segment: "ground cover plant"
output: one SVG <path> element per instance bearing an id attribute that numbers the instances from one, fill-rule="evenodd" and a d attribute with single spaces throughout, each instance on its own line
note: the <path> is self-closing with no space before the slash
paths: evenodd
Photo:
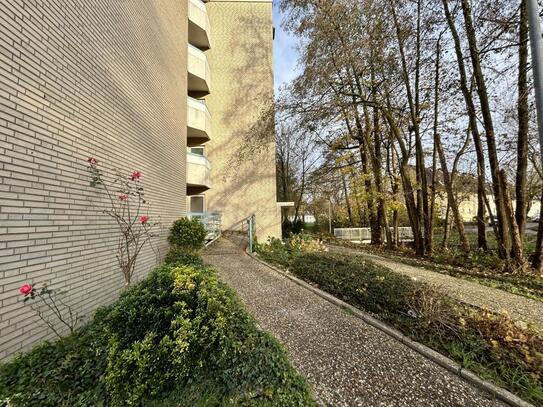
<path id="1" fill-rule="evenodd" d="M 261 331 L 232 291 L 218 279 L 214 270 L 204 266 L 196 255 L 187 255 L 176 258 L 170 255 L 170 263 L 155 269 L 144 281 L 127 289 L 115 304 L 98 310 L 92 321 L 72 334 L 54 342 L 46 342 L 0 366 L 0 406 L 208 406 L 213 405 L 310 406 L 314 403 L 306 382 L 291 366 L 281 345 L 267 333 Z"/>
<path id="2" fill-rule="evenodd" d="M 315 251 L 300 253 L 290 248 L 288 241 L 281 245 L 276 242 L 259 246 L 258 251 L 260 257 L 284 268 L 298 277 L 317 286 L 395 327 L 408 336 L 452 358 L 464 367 L 531 402 L 537 405 L 543 404 L 543 335 L 520 322 L 514 322 L 507 314 L 498 314 L 468 306 L 444 295 L 428 285 L 380 266 L 356 256 Z"/>
<path id="3" fill-rule="evenodd" d="M 383 246 L 363 245 L 343 240 L 330 238 L 326 240 L 332 244 L 381 255 L 415 267 L 423 267 L 437 272 L 472 281 L 539 301 L 543 301 L 543 277 L 534 272 L 517 272 L 503 260 L 499 259 L 495 253 L 489 252 L 473 251 L 466 253 L 453 246 L 447 250 L 436 251 L 433 255 L 424 257 L 417 256 L 409 247 L 400 247 L 390 250 Z"/>

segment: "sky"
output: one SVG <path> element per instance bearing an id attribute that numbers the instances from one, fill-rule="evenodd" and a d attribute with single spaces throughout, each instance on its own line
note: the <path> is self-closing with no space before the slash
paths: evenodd
<path id="1" fill-rule="evenodd" d="M 274 1 L 273 20 L 276 31 L 275 33 L 274 48 L 274 70 L 275 90 L 277 95 L 278 90 L 283 84 L 287 83 L 295 77 L 298 71 L 297 66 L 298 53 L 296 48 L 297 44 L 297 39 L 282 28 L 282 16 L 279 10 L 278 1 Z"/>

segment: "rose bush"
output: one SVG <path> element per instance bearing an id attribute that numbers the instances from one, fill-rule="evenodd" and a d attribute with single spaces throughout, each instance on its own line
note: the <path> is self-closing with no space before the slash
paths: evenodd
<path id="1" fill-rule="evenodd" d="M 160 222 L 151 222 L 149 215 L 142 213 L 145 209 L 149 210 L 149 204 L 145 197 L 143 184 L 140 182 L 143 176 L 140 171 L 134 171 L 127 177 L 117 173 L 112 182 L 108 184 L 105 177 L 99 168 L 97 159 L 90 156 L 87 160 L 89 165 L 88 170 L 91 176 L 90 185 L 94 187 L 102 187 L 110 202 L 110 206 L 102 211 L 114 220 L 119 230 L 119 242 L 117 246 L 117 260 L 125 281 L 126 287 L 130 285 L 138 257 L 145 245 L 151 242 L 152 238 L 158 236 L 157 230 L 160 226 Z"/>

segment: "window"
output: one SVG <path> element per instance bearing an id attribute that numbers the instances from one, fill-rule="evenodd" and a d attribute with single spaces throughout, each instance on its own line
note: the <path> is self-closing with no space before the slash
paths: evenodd
<path id="1" fill-rule="evenodd" d="M 193 213 L 205 213 L 204 196 L 191 196 L 190 199 L 190 212 Z"/>
<path id="2" fill-rule="evenodd" d="M 202 156 L 204 156 L 204 147 L 202 146 L 198 147 L 191 147 L 190 150 L 191 153 L 194 154 Z"/>

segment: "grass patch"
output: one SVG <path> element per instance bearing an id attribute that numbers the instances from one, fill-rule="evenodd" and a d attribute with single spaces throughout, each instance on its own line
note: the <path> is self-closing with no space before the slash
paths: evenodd
<path id="1" fill-rule="evenodd" d="M 183 406 L 311 406 L 315 404 L 306 382 L 292 367 L 283 348 L 274 338 L 258 329 L 255 322 L 232 291 L 218 279 L 214 270 L 203 266 L 198 258 L 186 256 L 181 260 L 154 270 L 146 280 L 124 292 L 114 305 L 99 310 L 91 322 L 71 335 L 55 342 L 46 342 L 0 366 L 0 406 Z"/>

